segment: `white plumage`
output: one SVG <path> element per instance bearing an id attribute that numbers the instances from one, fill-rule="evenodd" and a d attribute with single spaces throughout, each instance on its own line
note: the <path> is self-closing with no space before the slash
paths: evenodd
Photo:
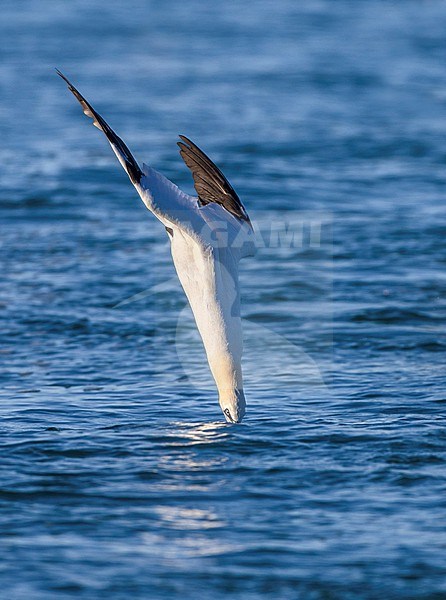
<path id="1" fill-rule="evenodd" d="M 240 297 L 238 271 L 240 258 L 253 255 L 255 250 L 253 230 L 248 216 L 239 198 L 225 177 L 212 161 L 194 144 L 181 135 L 180 152 L 187 166 L 191 169 L 198 197 L 193 197 L 183 192 L 173 183 L 152 168 L 144 164 L 141 170 L 125 144 L 62 73 L 58 72 L 82 106 L 85 114 L 93 119 L 94 125 L 104 132 L 112 148 L 147 208 L 164 224 L 170 240 L 172 256 L 176 271 L 189 302 L 205 348 L 210 368 L 218 389 L 220 406 L 228 422 L 240 422 L 245 414 L 245 402 L 241 364 L 243 346 L 240 313 Z"/>

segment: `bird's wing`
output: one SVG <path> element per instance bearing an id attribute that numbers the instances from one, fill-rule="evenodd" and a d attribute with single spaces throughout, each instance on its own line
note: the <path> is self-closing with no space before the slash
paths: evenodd
<path id="1" fill-rule="evenodd" d="M 181 142 L 177 142 L 180 149 L 180 153 L 185 163 L 192 172 L 194 183 L 201 205 L 205 205 L 211 203 L 216 203 L 220 205 L 227 211 L 239 219 L 250 223 L 248 215 L 239 197 L 229 182 L 219 168 L 211 161 L 209 157 L 190 140 L 186 137 L 180 134 Z"/>
<path id="2" fill-rule="evenodd" d="M 89 103 L 71 83 L 60 71 L 56 69 L 57 74 L 67 83 L 68 88 L 73 94 L 82 106 L 85 115 L 93 119 L 93 125 L 102 131 L 106 136 L 111 146 L 119 161 L 127 173 L 130 179 L 134 185 L 140 181 L 142 173 L 136 161 L 125 143 L 116 134 L 105 121 L 94 109 Z"/>
<path id="3" fill-rule="evenodd" d="M 152 211 L 159 220 L 166 226 L 175 225 L 193 235 L 200 231 L 206 223 L 200 213 L 197 199 L 190 196 L 181 191 L 176 185 L 152 168 L 145 165 L 141 169 L 129 149 L 123 141 L 63 74 L 57 70 L 58 75 L 67 83 L 69 89 L 80 103 L 85 114 L 93 120 L 93 124 L 105 134 L 113 150 L 148 209 Z"/>
<path id="4" fill-rule="evenodd" d="M 185 193 L 168 179 L 151 167 L 144 164 L 141 169 L 129 149 L 99 114 L 62 73 L 57 70 L 58 75 L 67 83 L 69 89 L 80 103 L 85 114 L 93 120 L 93 124 L 104 133 L 119 161 L 125 170 L 147 208 L 169 229 L 177 227 L 192 237 L 203 247 L 228 245 L 237 253 L 241 249 L 241 256 L 252 255 L 252 246 L 253 230 L 248 216 L 236 193 L 221 172 L 201 150 L 185 137 L 180 136 L 184 142 L 179 142 L 182 156 L 192 171 L 199 196 L 198 200 Z M 245 245 L 245 237 L 249 238 L 249 244 Z"/>

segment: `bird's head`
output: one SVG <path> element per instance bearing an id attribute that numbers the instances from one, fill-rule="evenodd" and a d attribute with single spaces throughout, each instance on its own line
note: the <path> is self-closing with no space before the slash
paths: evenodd
<path id="1" fill-rule="evenodd" d="M 245 415 L 246 407 L 246 403 L 243 390 L 234 389 L 229 391 L 221 392 L 219 398 L 219 402 L 227 423 L 240 423 Z"/>

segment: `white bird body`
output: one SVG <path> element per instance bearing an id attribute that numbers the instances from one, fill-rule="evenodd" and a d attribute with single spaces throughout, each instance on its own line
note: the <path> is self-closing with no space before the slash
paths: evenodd
<path id="1" fill-rule="evenodd" d="M 187 195 L 158 172 L 144 164 L 141 184 L 137 189 L 144 203 L 168 229 L 171 246 L 171 253 L 177 274 L 190 305 L 205 348 L 209 365 L 220 395 L 220 403 L 224 405 L 234 392 L 240 396 L 243 391 L 243 383 L 241 365 L 243 346 L 238 285 L 238 264 L 241 257 L 249 254 L 253 247 L 251 226 L 245 222 L 241 227 L 235 218 L 218 205 L 210 204 L 200 207 L 196 198 Z M 244 407 L 239 407 L 237 421 L 243 417 Z"/>
<path id="2" fill-rule="evenodd" d="M 85 114 L 93 118 L 94 124 L 105 133 L 112 148 L 131 180 L 147 208 L 164 224 L 170 240 L 172 256 L 176 271 L 192 310 L 206 353 L 209 365 L 219 392 L 219 401 L 227 422 L 240 422 L 245 413 L 245 403 L 241 363 L 243 348 L 238 271 L 240 258 L 253 255 L 255 250 L 253 229 L 245 210 L 238 197 L 221 172 L 204 153 L 184 136 L 179 144 L 183 158 L 192 171 L 199 197 L 193 197 L 183 192 L 174 184 L 152 168 L 144 164 L 141 171 L 128 148 L 69 81 L 59 72 L 83 107 Z"/>

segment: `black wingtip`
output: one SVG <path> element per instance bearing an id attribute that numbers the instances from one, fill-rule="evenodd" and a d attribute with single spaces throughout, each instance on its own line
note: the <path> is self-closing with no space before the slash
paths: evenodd
<path id="1" fill-rule="evenodd" d="M 181 134 L 179 134 L 179 138 L 183 141 L 181 142 L 177 142 L 178 145 L 182 144 L 183 145 L 179 147 L 185 147 L 189 150 L 196 150 L 200 153 L 204 154 L 202 150 L 193 142 L 186 136 Z"/>
<path id="2" fill-rule="evenodd" d="M 138 184 L 142 176 L 142 172 L 133 156 L 128 148 L 121 138 L 120 139 L 103 118 L 102 118 L 82 95 L 71 83 L 68 79 L 59 69 L 55 68 L 56 72 L 66 83 L 69 89 L 74 95 L 81 105 L 85 114 L 93 119 L 94 123 L 105 135 L 114 149 L 120 156 L 119 160 L 125 163 L 125 169 L 134 185 Z"/>
<path id="3" fill-rule="evenodd" d="M 60 76 L 69 86 L 70 84 L 70 83 L 66 76 L 57 68 L 55 66 L 55 70 L 58 76 Z"/>
<path id="4" fill-rule="evenodd" d="M 192 145 L 192 142 L 185 136 L 181 134 L 179 134 L 179 138 L 183 141 L 177 141 L 177 144 L 180 149 L 185 149 L 183 148 L 191 149 Z"/>
<path id="5" fill-rule="evenodd" d="M 183 153 L 184 153 L 191 150 L 193 145 L 192 143 L 186 136 L 179 134 L 179 136 L 182 141 L 177 141 L 176 143 L 180 150 L 180 153 L 183 157 Z"/>
<path id="6" fill-rule="evenodd" d="M 57 68 L 55 68 L 55 70 L 58 76 L 59 76 L 64 80 L 67 85 L 69 90 L 74 93 L 79 94 L 78 90 L 77 90 L 65 75 Z"/>
<path id="7" fill-rule="evenodd" d="M 246 222 L 250 223 L 249 217 L 237 194 L 223 173 L 217 166 L 197 145 L 184 135 L 179 134 L 180 141 L 176 141 L 182 157 L 185 163 L 191 171 L 194 179 L 194 186 L 202 206 L 212 202 L 222 205 L 224 209 L 236 217 Z"/>

